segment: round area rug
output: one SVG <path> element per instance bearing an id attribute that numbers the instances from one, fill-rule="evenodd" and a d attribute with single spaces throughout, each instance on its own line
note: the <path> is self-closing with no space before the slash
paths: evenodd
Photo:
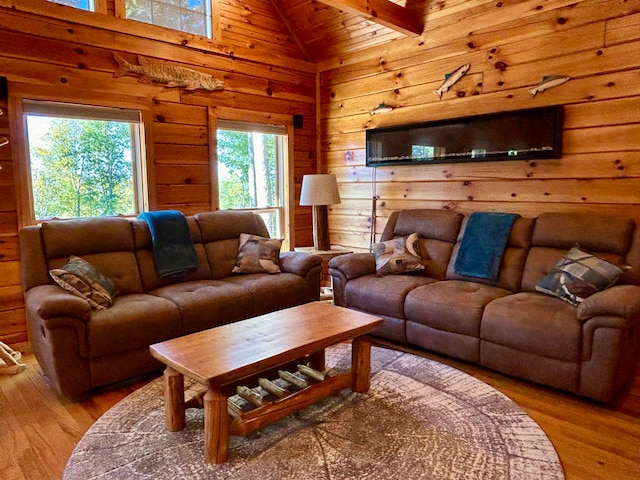
<path id="1" fill-rule="evenodd" d="M 71 454 L 62 480 L 119 479 L 231 479 L 235 480 L 332 479 L 412 480 L 421 479 L 545 479 L 564 479 L 564 474 L 555 449 L 544 432 L 522 409 L 498 391 L 465 373 L 425 358 L 392 350 L 374 347 L 372 351 L 372 379 L 370 391 L 363 394 L 353 393 L 349 389 L 277 422 L 247 437 L 229 437 L 229 462 L 217 465 L 204 463 L 203 410 L 187 408 L 187 427 L 182 432 L 165 431 L 163 379 L 157 379 L 133 393 L 109 410 L 90 428 Z M 342 344 L 327 350 L 326 363 L 338 371 L 348 371 L 351 358 L 350 344 Z M 187 395 L 202 388 L 186 381 Z"/>

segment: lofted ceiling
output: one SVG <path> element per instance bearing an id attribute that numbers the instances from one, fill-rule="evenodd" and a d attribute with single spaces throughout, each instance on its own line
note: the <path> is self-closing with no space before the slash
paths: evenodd
<path id="1" fill-rule="evenodd" d="M 373 47 L 395 39 L 420 35 L 422 32 L 427 0 L 270 0 L 290 31 L 292 36 L 304 54 L 309 60 L 317 62 L 340 56 L 347 52 Z"/>

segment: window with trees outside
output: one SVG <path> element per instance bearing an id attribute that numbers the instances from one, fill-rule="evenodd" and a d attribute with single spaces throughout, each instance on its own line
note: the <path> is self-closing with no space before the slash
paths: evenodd
<path id="1" fill-rule="evenodd" d="M 94 11 L 95 7 L 94 4 L 94 0 L 49 0 L 60 4 L 61 4 L 81 9 L 90 11 Z"/>
<path id="2" fill-rule="evenodd" d="M 218 120 L 217 136 L 218 178 L 219 204 L 220 209 L 241 209 L 255 212 L 264 219 L 272 238 L 283 238 L 283 208 L 284 203 L 283 190 L 283 173 L 288 140 L 285 126 L 270 125 Z"/>
<path id="3" fill-rule="evenodd" d="M 97 216 L 134 215 L 146 209 L 147 200 L 143 160 L 143 127 L 140 111 L 40 101 L 24 100 L 23 105 L 28 143 L 32 206 L 35 220 Z"/>
<path id="4" fill-rule="evenodd" d="M 126 18 L 169 28 L 210 38 L 212 34 L 211 16 L 211 0 L 126 0 Z"/>

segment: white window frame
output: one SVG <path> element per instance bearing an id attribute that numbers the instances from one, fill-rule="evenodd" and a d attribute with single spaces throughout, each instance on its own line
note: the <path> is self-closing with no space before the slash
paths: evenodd
<path id="1" fill-rule="evenodd" d="M 96 4 L 95 0 L 88 0 L 88 6 L 89 8 L 87 10 L 79 8 L 82 10 L 93 12 L 96 12 Z M 67 6 L 71 8 L 78 8 L 80 7 L 75 7 L 71 5 L 69 5 L 65 3 L 64 4 L 62 0 L 47 0 L 53 2 L 51 3 L 56 3 Z"/>
<path id="2" fill-rule="evenodd" d="M 294 174 L 292 165 L 294 138 L 293 119 L 292 115 L 275 114 L 223 107 L 209 107 L 209 118 L 211 171 L 211 204 L 215 210 L 220 210 L 218 184 L 217 132 L 219 128 L 237 130 L 240 125 L 245 124 L 249 128 L 259 128 L 266 133 L 274 133 L 283 136 L 285 140 L 281 151 L 282 156 L 278 182 L 280 190 L 280 211 L 281 233 L 283 240 L 283 251 L 290 250 L 295 243 L 295 220 L 294 213 L 295 209 L 294 196 Z M 272 211 L 273 209 L 250 208 L 241 210 L 258 213 L 265 211 Z M 231 124 L 235 128 L 226 128 Z"/>
<path id="3" fill-rule="evenodd" d="M 205 20 L 205 37 L 209 39 L 213 38 L 214 23 L 213 14 L 213 0 L 205 0 L 204 3 L 205 10 L 204 14 Z M 169 28 L 176 31 L 194 35 L 200 35 L 189 31 L 183 30 L 177 26 L 169 27 L 150 22 L 148 23 L 143 21 L 128 17 L 127 12 L 127 6 L 128 0 L 119 0 L 122 2 L 121 9 L 122 9 L 121 16 L 129 20 L 156 26 L 162 28 Z M 153 3 L 164 3 L 157 0 L 148 0 Z M 178 7 L 182 10 L 189 10 L 184 8 Z M 117 12 L 118 8 L 116 8 Z"/>
<path id="4" fill-rule="evenodd" d="M 11 115 L 10 130 L 11 138 L 16 140 L 13 144 L 15 149 L 14 156 L 15 161 L 14 170 L 18 218 L 19 227 L 41 223 L 35 218 L 29 149 L 24 102 L 29 103 L 35 101 L 39 101 L 61 105 L 65 104 L 81 108 L 87 108 L 105 112 L 100 108 L 111 109 L 115 111 L 133 111 L 137 113 L 140 123 L 139 145 L 134 146 L 140 151 L 138 161 L 134 169 L 134 178 L 137 201 L 137 208 L 141 211 L 146 211 L 155 208 L 155 190 L 152 190 L 149 179 L 153 177 L 153 170 L 146 147 L 152 140 L 152 130 L 153 118 L 149 105 L 140 104 L 139 108 L 133 105 L 123 109 L 107 102 L 101 105 L 87 99 L 77 98 L 72 99 L 47 96 L 46 92 L 40 93 L 30 93 L 31 88 L 24 91 L 9 95 L 9 110 Z"/>

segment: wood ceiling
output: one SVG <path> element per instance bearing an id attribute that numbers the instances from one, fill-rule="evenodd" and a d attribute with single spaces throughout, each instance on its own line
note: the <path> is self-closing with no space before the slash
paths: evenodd
<path id="1" fill-rule="evenodd" d="M 394 39 L 420 35 L 423 29 L 423 22 L 427 0 L 270 0 L 283 19 L 301 50 L 309 60 L 318 62 L 350 52 L 380 45 Z"/>

